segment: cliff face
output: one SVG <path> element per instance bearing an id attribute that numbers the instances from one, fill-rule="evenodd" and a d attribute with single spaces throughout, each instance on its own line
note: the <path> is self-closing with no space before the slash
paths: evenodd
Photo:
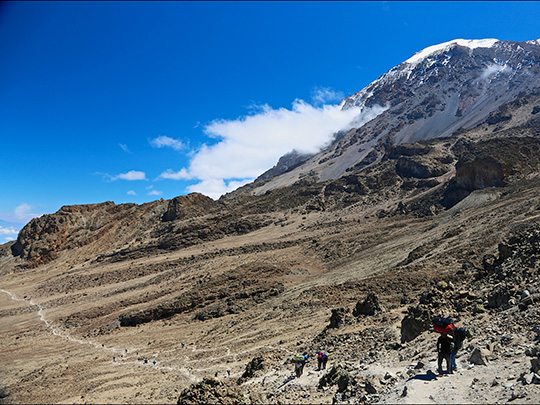
<path id="1" fill-rule="evenodd" d="M 139 206 L 135 204 L 125 204 L 117 205 L 112 202 L 105 203 L 62 207 L 58 212 L 32 219 L 20 232 L 16 242 L 11 248 L 13 255 L 26 259 L 29 266 L 35 266 L 46 263 L 56 258 L 61 251 L 65 251 L 92 244 L 96 244 L 96 248 L 111 248 L 128 244 L 134 240 L 148 224 L 154 222 L 164 210 L 167 202 L 157 201 Z"/>

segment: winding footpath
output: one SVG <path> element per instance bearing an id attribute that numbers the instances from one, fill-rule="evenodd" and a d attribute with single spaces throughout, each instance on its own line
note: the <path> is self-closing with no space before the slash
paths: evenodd
<path id="1" fill-rule="evenodd" d="M 29 306 L 37 308 L 37 314 L 40 321 L 44 324 L 46 328 L 52 335 L 57 336 L 70 342 L 81 345 L 87 345 L 101 351 L 105 351 L 111 354 L 116 354 L 120 356 L 114 358 L 114 363 L 121 365 L 135 364 L 139 365 L 148 366 L 156 369 L 165 371 L 178 372 L 191 381 L 199 381 L 201 378 L 193 374 L 188 368 L 184 367 L 165 366 L 158 363 L 157 359 L 153 361 L 140 359 L 130 360 L 134 352 L 138 352 L 138 348 L 128 348 L 109 347 L 95 341 L 88 339 L 83 339 L 75 337 L 66 331 L 54 325 L 45 315 L 45 309 L 41 304 L 37 303 L 32 299 L 20 298 L 13 292 L 0 288 L 0 292 L 9 296 L 11 300 L 18 302 L 23 302 Z"/>

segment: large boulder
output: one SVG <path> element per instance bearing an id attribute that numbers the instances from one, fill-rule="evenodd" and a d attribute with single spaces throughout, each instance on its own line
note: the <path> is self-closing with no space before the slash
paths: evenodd
<path id="1" fill-rule="evenodd" d="M 356 317 L 363 315 L 370 316 L 374 315 L 382 310 L 381 306 L 380 306 L 378 298 L 374 293 L 370 292 L 367 296 L 363 301 L 358 301 L 354 310 L 353 311 L 353 315 Z"/>
<path id="2" fill-rule="evenodd" d="M 505 308 L 508 306 L 510 299 L 512 295 L 510 290 L 507 286 L 499 286 L 494 288 L 488 295 L 487 300 L 488 300 L 487 307 L 493 309 L 501 308 Z"/>
<path id="3" fill-rule="evenodd" d="M 264 356 L 260 355 L 253 358 L 246 366 L 243 374 L 237 381 L 238 384 L 242 384 L 249 379 L 254 377 L 258 371 L 264 370 L 265 366 L 265 361 Z"/>
<path id="4" fill-rule="evenodd" d="M 404 343 L 413 340 L 422 333 L 430 329 L 431 325 L 432 314 L 428 308 L 422 305 L 418 305 L 417 307 L 410 307 L 407 314 L 403 319 L 401 323 L 401 342 Z"/>
<path id="5" fill-rule="evenodd" d="M 349 310 L 348 308 L 341 307 L 339 308 L 332 309 L 330 319 L 329 325 L 326 327 L 331 329 L 334 328 L 339 328 L 344 326 L 347 322 L 350 315 Z"/>
<path id="6" fill-rule="evenodd" d="M 253 399 L 238 386 L 233 384 L 224 382 L 213 378 L 204 378 L 201 382 L 193 384 L 184 390 L 180 395 L 176 404 L 249 404 L 259 401 Z"/>
<path id="7" fill-rule="evenodd" d="M 337 392 L 345 392 L 351 385 L 357 383 L 354 379 L 346 369 L 342 365 L 338 364 L 332 367 L 327 373 L 323 375 L 319 381 L 318 386 L 320 389 L 331 386 L 336 385 L 338 386 Z"/>

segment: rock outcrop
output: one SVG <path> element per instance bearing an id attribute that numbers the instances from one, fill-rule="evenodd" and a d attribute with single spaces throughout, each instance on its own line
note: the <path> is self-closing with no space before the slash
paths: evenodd
<path id="1" fill-rule="evenodd" d="M 358 301 L 352 314 L 356 317 L 364 315 L 365 316 L 370 316 L 374 315 L 382 310 L 377 296 L 373 293 L 369 293 L 363 301 Z"/>
<path id="2" fill-rule="evenodd" d="M 182 391 L 176 404 L 183 405 L 222 404 L 249 404 L 254 403 L 251 397 L 238 386 L 234 384 L 225 382 L 211 378 L 204 378 L 201 382 L 194 384 Z"/>
<path id="3" fill-rule="evenodd" d="M 215 212 L 223 207 L 221 204 L 202 194 L 198 193 L 192 193 L 187 195 L 175 197 L 168 202 L 167 210 L 165 212 L 162 217 L 162 221 L 166 222 L 169 221 L 181 220 L 193 217 L 206 215 Z"/>

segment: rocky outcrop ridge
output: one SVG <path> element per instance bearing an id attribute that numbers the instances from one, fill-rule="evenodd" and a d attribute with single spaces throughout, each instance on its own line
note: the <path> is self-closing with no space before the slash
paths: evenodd
<path id="1" fill-rule="evenodd" d="M 206 215 L 215 212 L 221 208 L 221 204 L 202 194 L 198 193 L 193 193 L 186 195 L 173 198 L 168 203 L 167 209 L 161 218 L 165 222 L 170 221 L 181 220 L 193 217 Z"/>

